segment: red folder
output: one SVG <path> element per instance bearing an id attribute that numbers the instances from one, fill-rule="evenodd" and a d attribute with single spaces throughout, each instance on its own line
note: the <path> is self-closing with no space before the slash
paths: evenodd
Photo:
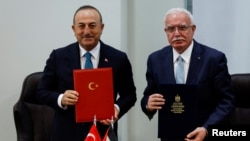
<path id="1" fill-rule="evenodd" d="M 75 107 L 76 122 L 89 122 L 94 120 L 94 117 L 97 121 L 99 120 L 110 119 L 114 116 L 114 102 L 113 85 L 113 81 L 112 68 L 98 68 L 96 69 L 90 69 L 74 70 L 73 74 L 74 76 L 74 86 L 75 90 L 79 93 L 79 96 L 78 101 Z"/>

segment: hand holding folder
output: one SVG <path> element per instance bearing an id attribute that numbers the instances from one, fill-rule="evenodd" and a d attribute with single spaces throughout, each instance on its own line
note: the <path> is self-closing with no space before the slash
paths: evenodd
<path id="1" fill-rule="evenodd" d="M 198 95 L 197 92 L 197 88 L 195 85 L 179 84 L 172 84 L 174 85 L 168 84 L 170 85 L 163 85 L 159 88 L 160 92 L 161 93 L 162 93 L 167 102 L 165 104 L 161 110 L 159 110 L 159 123 L 158 127 L 159 129 L 158 136 L 162 138 L 185 138 L 188 133 L 192 131 L 198 126 L 197 123 L 198 112 L 197 99 Z"/>

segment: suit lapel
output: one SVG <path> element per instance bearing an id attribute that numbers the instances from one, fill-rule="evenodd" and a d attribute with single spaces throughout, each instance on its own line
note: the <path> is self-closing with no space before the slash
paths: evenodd
<path id="1" fill-rule="evenodd" d="M 79 47 L 78 43 L 75 43 L 73 44 L 69 46 L 68 45 L 68 50 L 65 55 L 64 59 L 63 63 L 64 62 L 67 67 L 68 65 L 68 67 L 70 70 L 75 69 L 80 69 L 81 67 L 80 61 L 79 57 L 80 59 L 80 54 Z"/>
<path id="2" fill-rule="evenodd" d="M 111 61 L 110 58 L 108 54 L 109 54 L 108 51 L 108 47 L 102 42 L 101 41 L 100 52 L 100 56 L 98 66 L 98 68 L 108 67 L 112 67 L 111 64 L 112 59 Z"/>
<path id="3" fill-rule="evenodd" d="M 189 68 L 187 79 L 186 83 L 189 84 L 193 84 L 197 83 L 198 77 L 199 76 L 202 63 L 202 59 L 203 60 L 201 53 L 202 55 L 202 49 L 200 45 L 201 44 L 199 44 L 195 41 L 194 40 L 194 45 L 191 57 Z"/>
<path id="4" fill-rule="evenodd" d="M 160 61 L 162 61 L 163 68 L 164 68 L 162 72 L 164 74 L 159 75 L 163 77 L 164 76 L 166 76 L 166 78 L 162 78 L 165 80 L 163 81 L 167 81 L 164 83 L 175 83 L 174 67 L 174 65 L 170 65 L 168 64 L 173 64 L 173 54 L 172 47 L 169 46 L 169 47 L 164 48 L 163 55 L 163 56 Z"/>

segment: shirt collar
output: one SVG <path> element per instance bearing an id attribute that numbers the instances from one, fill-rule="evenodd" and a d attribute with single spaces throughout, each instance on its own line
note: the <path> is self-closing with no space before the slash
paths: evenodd
<path id="1" fill-rule="evenodd" d="M 100 48 L 100 42 L 97 42 L 99 43 L 95 46 L 97 47 L 95 47 L 91 50 L 89 51 L 94 59 L 97 59 L 99 54 Z M 87 52 L 79 43 L 80 53 L 81 57 Z"/>
<path id="2" fill-rule="evenodd" d="M 178 56 L 180 56 L 184 59 L 185 63 L 188 63 L 189 64 L 192 51 L 193 47 L 193 41 L 192 41 L 189 47 L 181 54 L 179 54 L 174 48 L 173 51 L 173 62 L 175 63 L 177 60 Z"/>

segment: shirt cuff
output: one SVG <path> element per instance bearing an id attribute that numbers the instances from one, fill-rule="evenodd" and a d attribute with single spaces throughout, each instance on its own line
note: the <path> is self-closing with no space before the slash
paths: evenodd
<path id="1" fill-rule="evenodd" d="M 59 107 L 65 110 L 67 109 L 67 106 L 62 106 L 61 102 L 62 100 L 63 94 L 60 94 L 57 101 Z"/>
<path id="2" fill-rule="evenodd" d="M 118 112 L 119 113 L 120 113 L 120 109 L 118 105 L 116 104 L 113 105 L 116 107 L 116 108 Z"/>

